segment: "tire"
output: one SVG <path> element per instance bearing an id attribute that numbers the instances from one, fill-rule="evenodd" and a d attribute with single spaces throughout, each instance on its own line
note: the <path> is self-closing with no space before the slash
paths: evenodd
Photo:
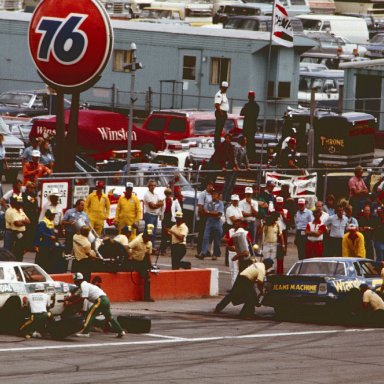
<path id="1" fill-rule="evenodd" d="M 1 310 L 0 319 L 0 327 L 3 332 L 10 334 L 19 334 L 20 327 L 25 319 L 21 305 L 20 297 L 11 297 L 4 305 Z"/>
<path id="2" fill-rule="evenodd" d="M 146 316 L 130 315 L 121 315 L 117 317 L 117 321 L 120 323 L 121 327 L 127 331 L 129 333 L 139 334 L 144 333 L 149 333 L 151 329 L 151 320 L 150 318 Z"/>

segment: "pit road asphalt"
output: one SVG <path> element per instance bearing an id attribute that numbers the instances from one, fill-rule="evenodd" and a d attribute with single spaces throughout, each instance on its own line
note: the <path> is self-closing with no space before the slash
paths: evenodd
<path id="1" fill-rule="evenodd" d="M 221 315 L 214 315 L 212 311 L 220 298 L 205 298 L 186 300 L 158 301 L 153 303 L 137 302 L 111 304 L 114 315 L 131 313 L 149 316 L 152 320 L 151 333 L 139 335 L 128 334 L 122 339 L 116 339 L 113 333 L 92 332 L 89 339 L 70 337 L 64 340 L 38 339 L 25 340 L 14 336 L 0 335 L 0 383 L 7 383 L 108 383 L 264 383 L 311 384 L 334 383 L 383 383 L 383 371 L 382 346 L 384 342 L 383 329 L 369 329 L 330 323 L 326 321 L 294 322 L 282 322 L 276 318 L 272 309 L 264 307 L 255 309 L 259 319 L 247 321 L 238 319 L 237 315 L 241 307 L 228 306 Z M 194 258 L 193 249 L 189 249 L 187 257 L 195 267 L 218 267 L 220 271 L 220 293 L 224 295 L 229 286 L 229 275 L 222 259 L 201 261 Z M 158 261 L 161 269 L 169 268 L 170 256 L 161 256 Z M 295 260 L 294 249 L 291 245 L 286 265 Z M 33 262 L 33 254 L 27 254 L 25 259 Z"/>

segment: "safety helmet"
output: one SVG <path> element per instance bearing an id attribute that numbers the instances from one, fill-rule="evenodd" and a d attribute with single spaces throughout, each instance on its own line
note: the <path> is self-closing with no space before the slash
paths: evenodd
<path id="1" fill-rule="evenodd" d="M 42 291 L 46 290 L 45 289 L 44 286 L 45 285 L 41 283 L 37 283 L 35 286 L 35 292 Z"/>
<path id="2" fill-rule="evenodd" d="M 84 280 L 83 274 L 79 272 L 75 273 L 73 276 L 73 280 L 76 281 Z"/>

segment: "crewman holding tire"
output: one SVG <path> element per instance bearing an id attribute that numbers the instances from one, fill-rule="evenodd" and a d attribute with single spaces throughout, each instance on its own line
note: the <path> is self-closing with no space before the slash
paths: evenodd
<path id="1" fill-rule="evenodd" d="M 42 332 L 44 331 L 45 325 L 50 315 L 48 311 L 52 306 L 53 308 L 54 303 L 51 304 L 51 297 L 43 291 L 45 291 L 44 284 L 38 282 L 35 286 L 35 292 L 28 295 L 28 300 L 30 307 L 31 315 L 27 321 L 19 329 L 26 339 L 33 337 L 38 338 L 42 337 Z"/>
<path id="2" fill-rule="evenodd" d="M 96 190 L 89 194 L 85 202 L 85 211 L 87 214 L 90 222 L 90 226 L 95 230 L 98 235 L 101 235 L 104 227 L 104 221 L 109 217 L 110 213 L 110 202 L 108 197 L 103 191 L 104 186 L 104 182 L 98 181 L 96 184 Z"/>
<path id="3" fill-rule="evenodd" d="M 81 299 L 92 303 L 91 307 L 87 313 L 83 329 L 75 335 L 78 337 L 90 337 L 89 333 L 96 318 L 99 314 L 103 314 L 107 323 L 111 325 L 112 331 L 116 332 L 118 338 L 122 338 L 125 334 L 120 324 L 112 316 L 110 309 L 110 300 L 104 291 L 99 287 L 84 280 L 84 278 L 82 274 L 78 272 L 73 275 L 74 282 L 81 290 Z M 86 301 L 82 304 L 85 311 L 88 305 Z"/>

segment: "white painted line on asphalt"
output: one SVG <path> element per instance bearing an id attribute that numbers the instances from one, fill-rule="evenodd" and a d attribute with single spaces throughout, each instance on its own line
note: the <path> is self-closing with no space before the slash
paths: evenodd
<path id="1" fill-rule="evenodd" d="M 104 343 L 74 344 L 65 344 L 31 347 L 5 348 L 1 348 L 0 352 L 13 352 L 36 351 L 68 349 L 90 348 L 103 347 L 113 347 L 128 346 L 165 344 L 178 343 L 185 343 L 204 342 L 243 339 L 269 338 L 309 335 L 331 334 L 357 332 L 355 333 L 377 331 L 377 329 L 349 329 L 345 330 L 334 330 L 314 331 L 292 332 L 257 334 L 234 336 L 201 337 L 197 338 L 179 338 L 158 340 L 136 341 L 108 342 Z M 151 336 L 151 334 L 144 334 L 147 336 Z"/>
<path id="2" fill-rule="evenodd" d="M 146 334 L 146 336 L 151 336 L 151 337 L 167 339 L 180 340 L 184 340 L 188 341 L 188 339 L 180 337 L 169 336 L 165 335 L 154 334 L 150 333 L 151 334 Z"/>

